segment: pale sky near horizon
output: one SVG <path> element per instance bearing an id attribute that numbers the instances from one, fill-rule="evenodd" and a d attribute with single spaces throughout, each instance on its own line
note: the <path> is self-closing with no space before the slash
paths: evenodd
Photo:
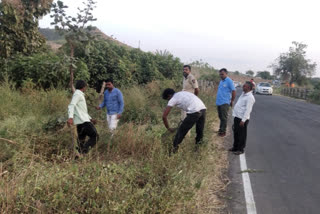
<path id="1" fill-rule="evenodd" d="M 146 0 L 119 0 L 115 1 L 103 0 L 96 0 L 97 3 L 92 15 L 98 20 L 91 24 L 96 26 L 106 34 L 112 35 L 120 41 L 137 48 L 140 40 L 140 48 L 145 51 L 167 50 L 186 63 L 201 59 L 218 69 L 224 67 L 232 71 L 238 70 L 243 73 L 248 70 L 259 71 L 272 71 L 268 66 L 282 53 L 288 51 L 294 40 L 308 45 L 307 52 L 307 58 L 318 64 L 317 72 L 315 76 L 320 77 L 320 30 L 318 26 L 320 1 L 312 0 L 233 0 L 218 1 L 214 0 L 200 0 L 196 1 L 186 0 L 164 0 L 160 1 Z M 78 6 L 82 5 L 83 0 L 64 0 L 65 4 L 69 6 L 71 14 L 75 14 Z M 40 27 L 50 27 L 50 16 L 46 15 L 40 22 Z"/>

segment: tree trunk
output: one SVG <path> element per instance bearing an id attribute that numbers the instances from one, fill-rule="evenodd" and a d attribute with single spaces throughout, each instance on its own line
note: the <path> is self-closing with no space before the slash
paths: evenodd
<path id="1" fill-rule="evenodd" d="M 70 87 L 73 94 L 75 92 L 75 88 L 73 83 L 74 81 L 74 76 L 73 65 L 74 49 L 73 43 L 69 40 L 68 42 L 70 45 L 70 57 L 71 59 L 69 68 L 70 74 Z"/>
<path id="2" fill-rule="evenodd" d="M 105 85 L 106 83 L 103 81 L 99 96 L 98 100 L 99 104 L 102 103 L 104 96 L 103 97 L 104 93 Z"/>

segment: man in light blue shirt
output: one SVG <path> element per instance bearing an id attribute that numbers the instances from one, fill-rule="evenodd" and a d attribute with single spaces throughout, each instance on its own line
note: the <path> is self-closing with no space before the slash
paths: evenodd
<path id="1" fill-rule="evenodd" d="M 108 126 L 111 131 L 115 130 L 124 108 L 124 103 L 123 96 L 120 90 L 114 87 L 112 78 L 105 81 L 107 90 L 104 93 L 104 98 L 103 102 L 96 108 L 99 110 L 104 107 L 108 108 L 107 109 L 107 118 Z"/>
<path id="2" fill-rule="evenodd" d="M 218 135 L 222 137 L 226 136 L 226 132 L 228 115 L 229 106 L 233 107 L 232 106 L 236 95 L 236 93 L 233 81 L 227 76 L 228 71 L 224 68 L 222 68 L 219 72 L 219 73 L 221 80 L 218 87 L 218 90 L 216 98 L 216 104 L 220 121 L 220 125 L 218 133 Z"/>

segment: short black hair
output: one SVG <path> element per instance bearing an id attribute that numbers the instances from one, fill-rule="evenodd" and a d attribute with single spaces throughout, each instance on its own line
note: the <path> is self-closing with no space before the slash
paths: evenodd
<path id="1" fill-rule="evenodd" d="M 183 68 L 187 67 L 187 69 L 188 67 L 191 72 L 191 66 L 189 65 L 184 65 Z"/>
<path id="2" fill-rule="evenodd" d="M 173 89 L 169 88 L 168 88 L 164 90 L 162 94 L 162 98 L 166 100 L 166 99 L 170 98 L 168 97 L 172 95 L 176 93 L 175 92 Z"/>
<path id="3" fill-rule="evenodd" d="M 249 87 L 251 91 L 253 87 L 253 83 L 249 81 L 246 81 L 245 84 L 247 84 Z"/>
<path id="4" fill-rule="evenodd" d="M 109 78 L 105 80 L 106 84 L 108 82 L 111 82 L 113 85 L 113 79 Z"/>
<path id="5" fill-rule="evenodd" d="M 219 70 L 219 72 L 223 72 L 228 73 L 227 69 L 225 68 L 223 68 Z"/>
<path id="6" fill-rule="evenodd" d="M 81 89 L 82 89 L 87 86 L 87 83 L 83 80 L 78 80 L 76 83 L 75 88 L 80 90 Z"/>

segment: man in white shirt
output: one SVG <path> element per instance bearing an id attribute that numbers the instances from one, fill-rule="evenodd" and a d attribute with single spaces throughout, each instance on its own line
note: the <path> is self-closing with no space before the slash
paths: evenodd
<path id="1" fill-rule="evenodd" d="M 68 107 L 68 127 L 74 124 L 77 125 L 78 141 L 78 152 L 81 154 L 88 153 L 89 149 L 95 145 L 98 139 L 98 135 L 95 127 L 91 122 L 91 118 L 88 113 L 86 102 L 84 95 L 85 89 L 86 91 L 87 86 L 86 82 L 82 80 L 78 80 L 76 83 L 76 89 L 73 95 L 71 102 Z M 89 137 L 88 141 L 84 141 L 87 135 Z"/>
<path id="2" fill-rule="evenodd" d="M 182 110 L 186 111 L 187 115 L 180 125 L 177 131 L 173 144 L 173 152 L 176 153 L 180 144 L 189 130 L 196 124 L 196 144 L 200 144 L 203 137 L 203 133 L 206 115 L 206 107 L 202 101 L 198 97 L 192 93 L 183 91 L 175 93 L 174 89 L 168 88 L 163 91 L 162 98 L 169 101 L 167 106 L 163 113 L 163 121 L 165 126 L 170 132 L 174 132 L 174 129 L 170 128 L 168 122 L 167 117 L 173 107 L 176 106 Z"/>
<path id="3" fill-rule="evenodd" d="M 239 98 L 233 110 L 234 123 L 233 128 L 234 126 L 234 142 L 233 146 L 229 151 L 233 152 L 238 155 L 244 153 L 244 149 L 246 145 L 247 130 L 248 122 L 249 124 L 250 115 L 253 106 L 255 102 L 255 99 L 252 93 L 253 85 L 251 82 L 246 82 L 243 86 L 243 92 Z"/>

